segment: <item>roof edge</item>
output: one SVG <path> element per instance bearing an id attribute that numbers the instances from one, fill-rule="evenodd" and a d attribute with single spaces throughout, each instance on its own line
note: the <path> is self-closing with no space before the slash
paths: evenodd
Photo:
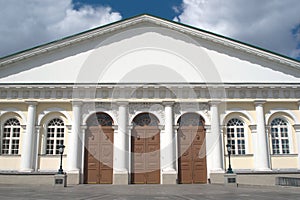
<path id="1" fill-rule="evenodd" d="M 169 20 L 148 14 L 145 13 L 140 15 L 135 16 L 111 23 L 69 36 L 44 44 L 40 45 L 9 55 L 0 58 L 0 68 L 6 65 L 22 60 L 50 51 L 60 48 L 91 38 L 126 27 L 132 24 L 136 24 L 140 22 L 145 21 L 151 22 L 161 26 L 164 26 L 168 28 L 175 29 L 181 32 L 212 41 L 235 49 L 239 49 L 257 56 L 267 58 L 268 60 L 275 61 L 282 64 L 286 64 L 297 69 L 300 69 L 300 61 L 296 59 L 274 52 L 269 50 L 234 39 L 192 26 Z"/>

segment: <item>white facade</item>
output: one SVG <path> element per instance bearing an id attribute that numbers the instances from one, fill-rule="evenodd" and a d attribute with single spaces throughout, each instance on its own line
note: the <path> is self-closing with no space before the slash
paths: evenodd
<path id="1" fill-rule="evenodd" d="M 130 184 L 133 166 L 131 137 L 134 129 L 134 120 L 140 113 L 151 113 L 157 118 L 160 135 L 160 168 L 160 183 L 177 183 L 180 169 L 178 162 L 180 157 L 178 136 L 180 119 L 184 114 L 191 113 L 199 115 L 204 120 L 205 134 L 205 151 L 207 178 L 213 173 L 223 173 L 228 166 L 227 155 L 225 148 L 227 141 L 231 141 L 235 149 L 232 159 L 233 168 L 238 171 L 297 171 L 300 167 L 300 113 L 299 109 L 300 89 L 300 62 L 214 34 L 157 18 L 152 16 L 142 15 L 47 44 L 24 52 L 0 59 L 0 111 L 1 135 L 0 172 L 15 172 L 32 173 L 57 171 L 60 156 L 56 153 L 56 145 L 62 140 L 66 147 L 63 165 L 73 183 L 83 183 L 85 179 L 87 133 L 89 128 L 88 120 L 94 113 L 104 113 L 110 116 L 113 122 L 113 184 Z M 55 123 L 51 129 L 49 123 L 54 119 L 61 119 L 63 125 Z M 10 125 L 8 119 L 17 119 L 20 124 Z M 15 130 L 19 130 L 19 137 L 13 134 Z"/>

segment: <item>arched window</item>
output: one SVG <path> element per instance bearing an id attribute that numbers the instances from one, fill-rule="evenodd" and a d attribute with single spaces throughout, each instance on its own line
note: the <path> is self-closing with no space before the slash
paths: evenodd
<path id="1" fill-rule="evenodd" d="M 227 143 L 231 145 L 231 154 L 236 155 L 242 155 L 246 154 L 245 139 L 245 135 L 244 122 L 236 118 L 232 118 L 234 119 L 229 120 L 227 124 Z"/>
<path id="2" fill-rule="evenodd" d="M 64 143 L 64 134 L 65 128 L 64 123 L 61 119 L 57 118 L 56 118 L 54 119 L 53 119 L 48 123 L 47 130 L 46 150 L 46 154 L 51 155 L 55 155 L 59 154 L 59 152 L 57 146 Z"/>
<path id="3" fill-rule="evenodd" d="M 273 154 L 289 154 L 290 152 L 289 140 L 288 133 L 288 125 L 287 121 L 281 118 L 275 118 L 271 123 L 271 134 L 272 146 L 272 150 Z"/>
<path id="4" fill-rule="evenodd" d="M 11 118 L 6 121 L 3 126 L 2 139 L 2 145 L 1 154 L 6 155 L 15 155 L 19 154 L 19 144 L 20 132 L 21 128 L 19 120 L 15 119 L 16 118 Z"/>

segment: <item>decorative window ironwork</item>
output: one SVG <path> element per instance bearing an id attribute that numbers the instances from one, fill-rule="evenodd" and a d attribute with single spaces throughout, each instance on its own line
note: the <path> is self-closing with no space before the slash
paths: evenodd
<path id="1" fill-rule="evenodd" d="M 62 120 L 58 118 L 54 118 L 48 123 L 47 130 L 46 150 L 46 154 L 49 155 L 58 155 L 59 153 L 57 146 L 61 144 L 64 144 L 65 128 L 63 120 Z"/>
<path id="2" fill-rule="evenodd" d="M 246 154 L 245 135 L 245 133 L 244 122 L 239 119 L 235 118 L 232 119 L 227 122 L 227 144 L 230 144 L 231 146 L 231 154 L 236 155 L 242 155 Z"/>
<path id="3" fill-rule="evenodd" d="M 108 114 L 104 113 L 96 113 L 96 114 L 91 116 L 88 120 L 88 123 L 87 121 L 88 126 L 100 126 L 98 125 L 105 126 L 111 126 L 113 125 L 113 121 L 111 117 Z"/>
<path id="4" fill-rule="evenodd" d="M 157 118 L 152 114 L 148 113 L 144 113 L 140 114 L 134 118 L 133 123 L 134 126 L 158 126 L 159 122 Z"/>
<path id="5" fill-rule="evenodd" d="M 203 126 L 204 124 L 204 120 L 200 115 L 193 113 L 189 113 L 182 115 L 178 121 L 180 127 L 181 126 Z"/>
<path id="6" fill-rule="evenodd" d="M 4 123 L 2 137 L 2 145 L 1 154 L 6 155 L 15 155 L 19 154 L 19 144 L 20 132 L 21 128 L 19 120 L 15 119 L 16 118 L 12 118 L 10 119 L 9 119 Z"/>
<path id="7" fill-rule="evenodd" d="M 289 140 L 288 133 L 288 125 L 287 121 L 281 118 L 277 118 L 271 121 L 271 134 L 272 146 L 272 150 L 273 154 L 289 154 L 290 152 Z"/>

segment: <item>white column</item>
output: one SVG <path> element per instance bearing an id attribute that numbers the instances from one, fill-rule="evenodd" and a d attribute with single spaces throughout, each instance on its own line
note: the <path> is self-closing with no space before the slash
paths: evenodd
<path id="1" fill-rule="evenodd" d="M 294 127 L 296 134 L 297 142 L 298 156 L 298 169 L 300 169 L 300 124 L 295 124 Z"/>
<path id="2" fill-rule="evenodd" d="M 40 132 L 41 126 L 36 126 L 36 135 L 35 150 L 35 154 L 34 152 L 35 158 L 34 157 L 35 168 L 34 166 L 35 171 L 38 171 L 39 165 L 38 167 L 39 155 L 40 141 L 41 141 L 40 138 Z"/>
<path id="3" fill-rule="evenodd" d="M 254 156 L 254 162 L 255 170 L 270 170 L 269 159 L 267 135 L 265 127 L 265 119 L 264 114 L 263 105 L 266 101 L 255 101 L 256 114 L 257 126 L 256 125 L 257 129 L 256 137 L 255 142 L 256 140 L 256 144 L 254 147 L 256 150 Z"/>
<path id="4" fill-rule="evenodd" d="M 68 147 L 67 145 L 68 151 L 67 157 L 68 163 L 68 171 L 70 172 L 74 171 L 75 172 L 79 172 L 78 159 L 78 149 L 79 139 L 79 135 L 81 131 L 80 126 L 81 128 L 81 110 L 82 102 L 79 102 L 75 101 L 73 102 L 72 103 L 73 117 L 72 130 L 70 136 L 69 134 L 68 143 Z"/>
<path id="5" fill-rule="evenodd" d="M 118 122 L 118 126 L 117 131 L 114 138 L 114 158 L 115 156 L 114 163 L 114 169 L 115 171 L 128 172 L 127 162 L 128 158 L 127 149 L 128 127 L 128 102 L 118 102 L 119 109 Z"/>
<path id="6" fill-rule="evenodd" d="M 164 167 L 163 170 L 165 172 L 174 172 L 175 170 L 174 162 L 175 160 L 175 146 L 174 142 L 175 142 L 174 136 L 173 123 L 173 110 L 172 105 L 173 107 L 174 102 L 164 102 L 165 110 L 165 127 L 163 139 L 165 140 L 164 144 L 162 147 L 162 151 L 164 152 L 163 167 Z"/>
<path id="7" fill-rule="evenodd" d="M 36 112 L 36 108 L 37 102 L 27 102 L 28 104 L 28 109 L 27 122 L 25 135 L 23 137 L 22 147 L 21 162 L 21 171 L 25 171 L 29 172 L 33 171 L 33 158 L 34 148 L 35 124 Z"/>
<path id="8" fill-rule="evenodd" d="M 114 126 L 114 155 L 113 170 L 114 168 L 113 175 L 113 184 L 126 185 L 128 184 L 128 174 L 129 156 L 128 152 L 130 152 L 128 149 L 128 102 L 117 102 L 119 115 L 118 116 L 118 126 Z"/>
<path id="9" fill-rule="evenodd" d="M 85 168 L 84 170 L 85 163 L 84 160 L 85 162 L 85 144 L 86 132 L 87 126 L 81 126 L 81 139 L 80 137 L 81 141 L 81 163 L 80 161 L 81 165 L 81 183 L 84 183 L 84 172 Z"/>
<path id="10" fill-rule="evenodd" d="M 206 154 L 207 170 L 207 178 L 210 178 L 210 172 L 214 170 L 212 170 L 213 168 L 213 159 L 214 159 L 211 147 L 211 143 L 212 143 L 210 138 L 211 134 L 211 126 L 209 125 L 205 125 L 206 143 L 205 141 L 206 147 Z"/>
<path id="11" fill-rule="evenodd" d="M 211 164 L 211 171 L 222 171 L 224 170 L 223 163 L 222 139 L 220 129 L 220 123 L 218 107 L 219 101 L 212 101 L 210 102 L 211 110 L 211 134 L 207 136 L 207 151 L 211 154 L 210 157 L 212 161 Z"/>

